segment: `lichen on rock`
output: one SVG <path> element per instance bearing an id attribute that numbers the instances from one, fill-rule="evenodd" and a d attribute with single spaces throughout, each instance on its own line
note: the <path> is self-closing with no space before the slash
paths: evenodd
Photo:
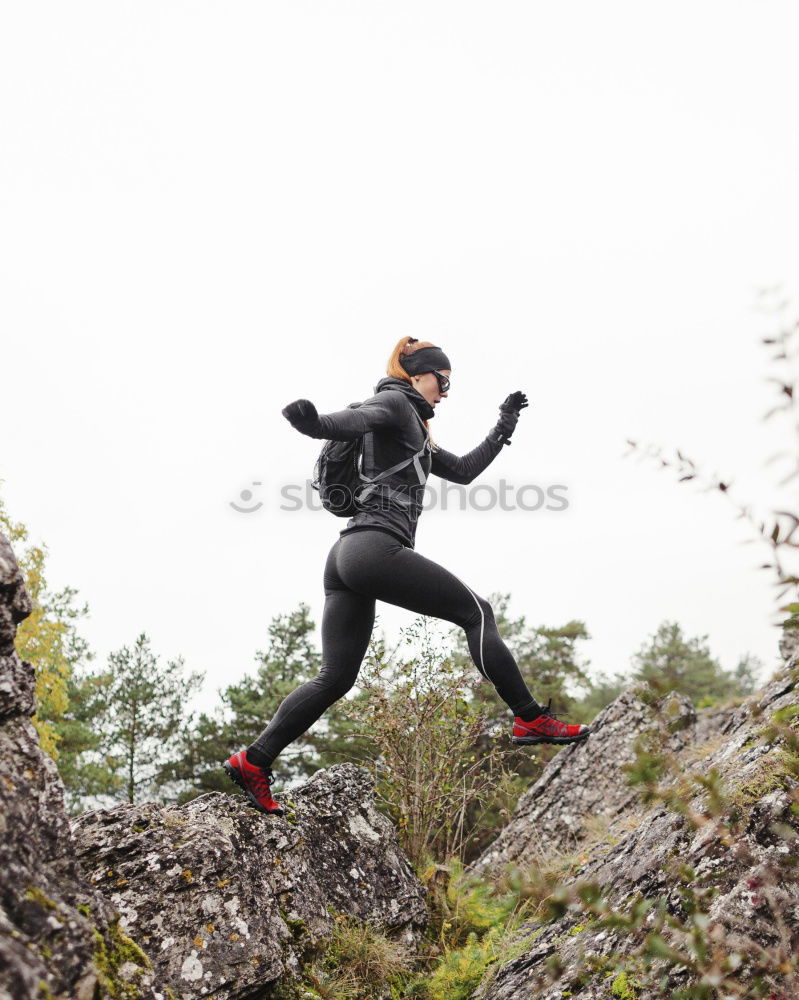
<path id="1" fill-rule="evenodd" d="M 307 783 L 293 791 L 296 819 L 294 826 L 281 817 L 264 815 L 247 807 L 241 797 L 210 793 L 179 807 L 164 809 L 152 803 L 86 813 L 73 824 L 79 859 L 94 885 L 122 915 L 126 932 L 134 935 L 151 956 L 158 980 L 172 985 L 187 1000 L 212 992 L 214 996 L 230 996 L 298 974 L 306 954 L 330 937 L 334 928 L 329 908 L 357 917 L 412 946 L 426 923 L 425 891 L 399 847 L 392 823 L 375 808 L 372 779 L 364 769 L 346 763 L 316 773 Z M 180 821 L 180 841 L 172 836 L 177 817 Z"/>

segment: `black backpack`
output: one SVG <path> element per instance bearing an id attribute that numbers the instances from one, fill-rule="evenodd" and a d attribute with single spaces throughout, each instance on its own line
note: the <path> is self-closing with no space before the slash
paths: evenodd
<path id="1" fill-rule="evenodd" d="M 323 446 L 315 464 L 311 486 L 320 493 L 320 499 L 324 508 L 339 517 L 351 517 L 361 509 L 360 502 L 377 489 L 388 492 L 394 499 L 404 505 L 409 506 L 408 496 L 379 481 L 414 462 L 420 484 L 424 484 L 425 478 L 418 460 L 430 446 L 426 428 L 418 412 L 413 409 L 426 435 L 425 443 L 420 451 L 371 479 L 362 473 L 364 450 L 372 447 L 372 432 L 368 432 L 356 439 L 347 441 L 327 440 Z M 358 408 L 362 403 L 354 401 L 348 408 Z"/>

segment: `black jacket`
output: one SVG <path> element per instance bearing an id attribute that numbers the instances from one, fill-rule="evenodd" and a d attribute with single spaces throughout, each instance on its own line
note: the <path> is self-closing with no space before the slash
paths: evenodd
<path id="1" fill-rule="evenodd" d="M 357 407 L 320 415 L 320 432 L 315 437 L 340 441 L 353 440 L 364 434 L 363 474 L 372 478 L 425 448 L 417 463 L 413 463 L 381 480 L 378 488 L 361 502 L 362 510 L 349 519 L 341 535 L 360 530 L 378 528 L 388 532 L 410 548 L 414 548 L 416 527 L 422 509 L 426 479 L 431 474 L 459 484 L 469 484 L 489 465 L 502 449 L 504 443 L 494 428 L 479 445 L 464 456 L 457 456 L 437 446 L 431 449 L 428 435 L 421 421 L 434 416 L 434 407 L 406 380 L 389 376 L 381 379 L 375 388 L 375 394 Z"/>

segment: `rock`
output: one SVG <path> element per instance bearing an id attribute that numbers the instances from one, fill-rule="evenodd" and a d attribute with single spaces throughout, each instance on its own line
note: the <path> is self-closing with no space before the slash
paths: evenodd
<path id="1" fill-rule="evenodd" d="M 508 826 L 474 866 L 491 878 L 507 865 L 528 866 L 543 856 L 538 845 L 551 842 L 558 851 L 574 850 L 574 864 L 563 885 L 589 881 L 600 886 L 603 897 L 622 910 L 637 895 L 665 903 L 670 913 L 681 914 L 683 904 L 669 873 L 673 862 L 680 861 L 694 870 L 692 885 L 712 884 L 716 894 L 707 912 L 715 932 L 732 947 L 748 936 L 764 947 L 777 944 L 780 931 L 774 915 L 758 893 L 765 868 L 788 850 L 788 843 L 774 835 L 773 824 L 780 823 L 799 831 L 799 822 L 792 808 L 798 783 L 782 759 L 780 746 L 765 744 L 757 738 L 769 712 L 799 704 L 796 670 L 791 668 L 741 705 L 695 712 L 685 698 L 670 709 L 664 702 L 651 710 L 630 692 L 625 692 L 596 719 L 596 730 L 587 743 L 564 749 L 550 763 L 539 780 L 521 800 Z M 624 994 L 620 985 L 613 995 L 603 974 L 586 975 L 582 954 L 632 956 L 645 937 L 645 928 L 621 937 L 609 930 L 591 929 L 584 917 L 571 910 L 548 925 L 527 924 L 517 933 L 530 938 L 530 949 L 498 969 L 493 979 L 474 991 L 473 1000 L 552 1000 L 572 994 L 586 1000 Z M 680 790 L 689 806 L 701 814 L 707 799 L 689 777 L 717 772 L 729 797 L 746 817 L 745 832 L 734 852 L 723 846 L 713 821 L 695 829 L 684 817 L 660 803 L 644 808 L 625 781 L 620 765 L 631 760 L 633 743 L 638 733 L 657 738 L 678 759 Z M 799 932 L 799 888 L 795 882 L 777 886 L 774 903 L 790 934 Z M 555 956 L 564 972 L 557 982 L 549 983 L 545 964 Z M 591 816 L 604 816 L 605 830 L 598 837 Z"/>
<path id="2" fill-rule="evenodd" d="M 363 769 L 346 762 L 319 772 L 292 793 L 287 817 L 265 816 L 246 806 L 244 799 L 211 792 L 180 807 L 161 808 L 151 803 L 86 813 L 73 824 L 79 857 L 93 884 L 122 915 L 124 928 L 152 957 L 158 981 L 170 986 L 183 1000 L 209 995 L 220 998 L 251 996 L 283 977 L 297 975 L 304 952 L 333 933 L 334 910 L 369 922 L 412 948 L 426 922 L 425 891 L 399 848 L 394 827 L 375 807 L 371 776 Z"/>
<path id="3" fill-rule="evenodd" d="M 603 820 L 608 824 L 625 815 L 637 802 L 637 794 L 625 781 L 623 767 L 635 760 L 634 744 L 639 735 L 647 731 L 662 730 L 668 746 L 675 751 L 684 747 L 697 720 L 697 714 L 689 700 L 681 695 L 673 694 L 662 700 L 661 711 L 655 713 L 634 692 L 624 692 L 596 717 L 591 727 L 592 733 L 586 742 L 566 747 L 555 756 L 541 776 L 519 800 L 511 819 L 499 836 L 473 864 L 472 869 L 481 875 L 499 870 L 510 862 L 522 862 L 541 853 L 574 849 L 585 838 L 588 825 Z"/>
<path id="4" fill-rule="evenodd" d="M 23 577 L 10 544 L 5 536 L 0 533 L 0 656 L 13 656 L 17 625 L 31 614 L 32 603 L 25 586 Z"/>
<path id="5" fill-rule="evenodd" d="M 347 763 L 319 772 L 294 792 L 287 817 L 265 816 L 250 809 L 239 795 L 208 794 L 178 808 L 145 803 L 86 813 L 71 827 L 65 811 L 63 786 L 53 760 L 42 752 L 31 718 L 34 711 L 34 666 L 21 661 L 13 647 L 18 623 L 31 613 L 31 603 L 10 544 L 0 535 L 0 954 L 0 1000 L 97 1000 L 107 996 L 153 1000 L 186 1000 L 211 994 L 217 999 L 263 997 L 278 980 L 297 973 L 304 955 L 331 935 L 336 913 L 348 914 L 368 922 L 411 948 L 428 920 L 424 889 L 399 848 L 393 824 L 376 809 L 372 781 L 366 770 Z"/>
<path id="6" fill-rule="evenodd" d="M 8 539 L 0 534 L 0 873 L 0 999 L 21 1000 L 43 997 L 42 985 L 56 998 L 94 997 L 97 984 L 135 985 L 141 997 L 156 997 L 150 990 L 145 957 L 131 950 L 135 959 L 121 975 L 118 969 L 129 945 L 115 922 L 116 915 L 100 893 L 92 891 L 75 860 L 75 847 L 64 805 L 64 790 L 53 760 L 40 749 L 37 733 L 30 719 L 34 712 L 34 670 L 32 664 L 21 661 L 14 648 L 17 625 L 28 616 L 33 608 Z"/>
<path id="7" fill-rule="evenodd" d="M 24 664 L 15 653 L 14 647 L 17 625 L 31 614 L 32 605 L 12 549 L 7 539 L 0 533 L 0 664 L 2 668 L 0 675 L 0 721 L 16 717 L 29 718 L 34 714 L 34 682 L 33 671 L 30 664 Z"/>

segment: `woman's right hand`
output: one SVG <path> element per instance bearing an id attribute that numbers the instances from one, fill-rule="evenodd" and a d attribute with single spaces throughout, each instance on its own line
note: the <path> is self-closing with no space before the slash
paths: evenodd
<path id="1" fill-rule="evenodd" d="M 309 399 L 299 399 L 288 404 L 282 411 L 283 416 L 291 423 L 293 427 L 301 432 L 310 436 L 319 436 L 319 416 L 315 406 Z"/>

